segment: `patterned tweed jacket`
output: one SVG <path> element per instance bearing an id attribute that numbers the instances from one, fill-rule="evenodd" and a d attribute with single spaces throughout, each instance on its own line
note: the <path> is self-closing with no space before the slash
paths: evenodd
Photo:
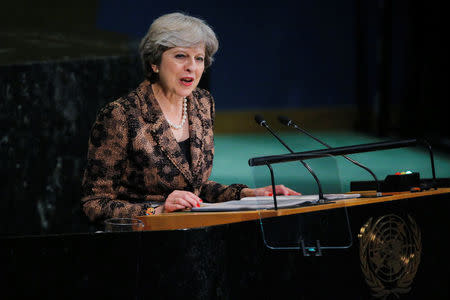
<path id="1" fill-rule="evenodd" d="M 144 81 L 139 87 L 128 95 L 106 105 L 98 114 L 89 139 L 88 159 L 82 183 L 83 195 L 81 201 L 85 214 L 93 221 L 113 217 L 131 217 L 145 214 L 147 208 L 163 202 L 173 190 L 185 190 L 193 192 L 206 202 L 221 202 L 240 198 L 240 192 L 246 185 L 234 184 L 227 186 L 208 180 L 212 169 L 214 150 L 213 130 L 214 116 L 214 101 L 208 91 L 197 88 L 188 98 L 188 113 L 190 146 L 192 163 L 189 164 L 175 139 L 152 91 L 150 81 Z"/>

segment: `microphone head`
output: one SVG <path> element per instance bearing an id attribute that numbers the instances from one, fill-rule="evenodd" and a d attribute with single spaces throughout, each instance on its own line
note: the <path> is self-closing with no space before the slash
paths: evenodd
<path id="1" fill-rule="evenodd" d="M 266 122 L 263 116 L 258 114 L 256 115 L 254 116 L 256 117 L 254 117 L 257 124 L 261 126 L 264 126 L 262 125 L 266 123 Z"/>
<path id="2" fill-rule="evenodd" d="M 284 125 L 289 126 L 292 121 L 288 118 L 285 116 L 278 116 L 278 121 Z"/>

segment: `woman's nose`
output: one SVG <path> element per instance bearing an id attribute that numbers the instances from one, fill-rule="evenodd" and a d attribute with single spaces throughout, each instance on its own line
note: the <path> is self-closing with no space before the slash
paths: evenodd
<path id="1" fill-rule="evenodd" d="M 195 59 L 191 58 L 193 59 L 188 59 L 186 63 L 185 67 L 187 71 L 191 71 L 191 72 L 195 71 L 196 67 L 197 67 L 196 64 Z"/>

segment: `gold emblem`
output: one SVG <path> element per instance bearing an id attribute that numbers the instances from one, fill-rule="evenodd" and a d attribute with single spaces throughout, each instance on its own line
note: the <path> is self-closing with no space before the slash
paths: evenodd
<path id="1" fill-rule="evenodd" d="M 411 285 L 418 269 L 421 253 L 421 233 L 416 223 L 412 217 L 408 215 L 407 223 L 400 217 L 394 214 L 390 214 L 380 217 L 374 222 L 372 217 L 367 222 L 360 230 L 359 238 L 360 242 L 360 252 L 361 268 L 364 275 L 365 279 L 375 298 L 381 298 L 385 299 L 392 294 L 397 297 L 401 294 L 407 294 L 411 289 Z"/>

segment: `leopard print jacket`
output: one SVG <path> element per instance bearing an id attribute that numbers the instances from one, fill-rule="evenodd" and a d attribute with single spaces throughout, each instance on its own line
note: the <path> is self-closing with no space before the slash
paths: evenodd
<path id="1" fill-rule="evenodd" d="M 138 88 L 122 98 L 110 103 L 100 110 L 91 131 L 88 148 L 87 163 L 82 182 L 83 195 L 81 201 L 83 210 L 92 222 L 112 217 L 131 217 L 144 215 L 147 208 L 163 203 L 168 195 L 175 190 L 191 191 L 207 202 L 218 202 L 239 199 L 241 190 L 248 186 L 240 184 L 224 185 L 208 180 L 212 169 L 214 150 L 213 129 L 215 112 L 213 99 L 208 91 L 197 88 L 188 98 L 188 113 L 190 146 L 192 163 L 189 164 L 175 139 L 152 91 L 150 82 L 146 80 Z"/>

